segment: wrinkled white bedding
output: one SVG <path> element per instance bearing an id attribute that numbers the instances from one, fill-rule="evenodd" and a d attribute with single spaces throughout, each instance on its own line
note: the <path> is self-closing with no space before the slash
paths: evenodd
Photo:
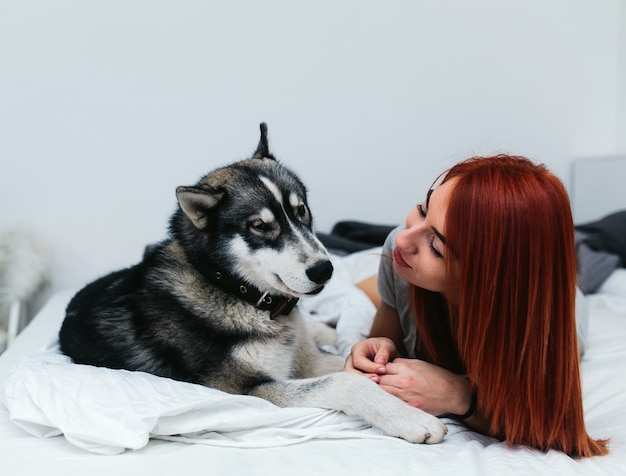
<path id="1" fill-rule="evenodd" d="M 141 449 L 152 438 L 158 438 L 225 446 L 262 448 L 292 444 L 315 438 L 381 437 L 383 433 L 359 420 L 339 412 L 310 408 L 279 408 L 262 399 L 248 396 L 231 395 L 201 386 L 158 377 L 151 374 L 73 364 L 70 359 L 60 353 L 54 336 L 48 349 L 22 359 L 10 372 L 3 384 L 2 400 L 15 424 L 30 434 L 41 438 L 61 435 L 78 447 L 101 454 L 119 454 L 128 449 Z M 378 259 L 377 249 L 345 258 L 335 258 L 335 277 L 324 293 L 304 301 L 302 310 L 309 319 L 338 326 L 342 331 L 338 346 L 346 352 L 354 342 L 366 336 L 375 310 L 370 300 L 352 284 L 375 273 Z"/>
<path id="2" fill-rule="evenodd" d="M 446 475 L 471 474 L 626 474 L 626 283 L 626 270 L 617 270 L 596 295 L 589 296 L 590 322 L 588 349 L 582 363 L 584 397 L 588 430 L 594 438 L 611 438 L 611 456 L 576 461 L 556 451 L 544 453 L 525 448 L 513 448 L 469 430 L 462 425 L 448 420 L 449 433 L 443 443 L 436 445 L 414 445 L 382 435 L 359 420 L 337 412 L 309 408 L 281 409 L 254 397 L 228 395 L 205 387 L 164 379 L 146 374 L 73 365 L 51 345 L 62 321 L 64 308 L 74 291 L 56 294 L 10 349 L 0 357 L 0 379 L 4 404 L 0 406 L 0 461 L 7 474 L 130 474 L 133 470 L 148 474 L 197 473 L 274 475 L 281 474 L 401 474 L 412 473 Z M 366 297 L 349 285 L 376 270 L 376 253 L 364 253 L 338 261 L 336 283 L 303 308 L 317 320 L 341 322 L 347 314 L 342 303 L 353 301 L 362 314 L 343 324 L 347 342 L 366 331 L 374 309 L 366 307 Z M 119 454 L 104 458 L 94 453 Z"/>
<path id="3" fill-rule="evenodd" d="M 282 446 L 316 438 L 361 437 L 376 437 L 381 434 L 359 420 L 341 413 L 311 408 L 279 408 L 260 398 L 228 394 L 201 386 L 162 378 L 147 373 L 116 370 L 72 364 L 68 358 L 53 350 L 24 358 L 13 370 L 5 384 L 4 402 L 8 409 L 13 422 L 29 433 L 39 437 L 63 435 L 72 444 L 97 453 L 118 454 L 127 449 L 140 449 L 146 445 L 150 437 L 168 438 L 173 437 L 179 441 L 198 442 L 223 446 L 257 447 Z"/>

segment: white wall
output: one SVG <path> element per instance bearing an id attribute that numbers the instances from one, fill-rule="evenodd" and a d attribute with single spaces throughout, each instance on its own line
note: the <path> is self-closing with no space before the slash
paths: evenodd
<path id="1" fill-rule="evenodd" d="M 546 163 L 567 182 L 572 159 L 616 154 L 626 146 L 617 131 L 626 109 L 617 105 L 625 92 L 619 35 L 625 19 L 618 0 L 410 0 L 387 2 L 360 0 L 297 2 L 285 0 L 209 2 L 139 1 L 0 0 L 0 231 L 18 223 L 42 234 L 54 250 L 55 288 L 80 285 L 101 274 L 137 261 L 145 244 L 164 237 L 167 218 L 175 206 L 174 187 L 192 183 L 215 166 L 248 156 L 257 144 L 259 121 L 267 121 L 276 155 L 302 175 L 310 190 L 310 199 L 319 230 L 326 231 L 339 219 L 357 219 L 385 223 L 399 223 L 441 170 L 469 155 L 504 151 L 526 155 Z"/>
<path id="2" fill-rule="evenodd" d="M 620 11 L 620 25 L 618 59 L 619 68 L 618 79 L 618 98 L 619 102 L 618 119 L 618 146 L 621 151 L 626 151 L 626 0 L 621 0 L 619 5 Z"/>

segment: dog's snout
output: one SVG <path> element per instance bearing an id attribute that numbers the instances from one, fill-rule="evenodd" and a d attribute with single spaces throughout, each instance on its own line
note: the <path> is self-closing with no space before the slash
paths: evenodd
<path id="1" fill-rule="evenodd" d="M 320 261 L 311 267 L 306 271 L 307 277 L 313 282 L 317 284 L 325 284 L 331 277 L 334 269 L 332 263 L 328 260 Z"/>

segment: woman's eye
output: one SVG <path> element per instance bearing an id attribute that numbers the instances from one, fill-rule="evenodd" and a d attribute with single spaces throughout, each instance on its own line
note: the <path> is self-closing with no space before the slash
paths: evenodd
<path id="1" fill-rule="evenodd" d="M 422 218 L 426 218 L 426 212 L 422 204 L 418 204 L 417 207 L 418 212 L 419 214 Z"/>
<path id="2" fill-rule="evenodd" d="M 442 253 L 436 249 L 434 245 L 434 241 L 435 237 L 433 235 L 429 240 L 429 246 L 431 251 L 436 258 L 442 258 L 444 257 Z"/>

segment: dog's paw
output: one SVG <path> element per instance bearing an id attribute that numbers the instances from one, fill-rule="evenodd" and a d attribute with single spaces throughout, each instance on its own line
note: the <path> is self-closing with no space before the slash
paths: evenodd
<path id="1" fill-rule="evenodd" d="M 325 396 L 333 395 L 332 404 L 324 407 L 343 411 L 348 414 L 358 416 L 388 435 L 406 440 L 412 443 L 420 443 L 433 444 L 441 442 L 447 433 L 447 428 L 440 419 L 424 411 L 409 405 L 398 398 L 388 393 L 371 380 L 349 372 L 339 372 L 326 376 Z"/>
<path id="2" fill-rule="evenodd" d="M 447 433 L 447 427 L 440 419 L 415 408 L 409 407 L 386 425 L 386 428 L 381 428 L 387 434 L 401 438 L 413 443 L 435 444 L 441 442 Z"/>
<path id="3" fill-rule="evenodd" d="M 328 325 L 324 323 L 318 322 L 307 322 L 307 326 L 317 346 L 321 349 L 325 347 L 336 347 L 337 343 L 337 339 L 336 330 L 332 328 Z"/>
<path id="4" fill-rule="evenodd" d="M 417 410 L 422 414 L 418 416 L 419 423 L 415 421 L 416 425 L 410 432 L 409 437 L 404 439 L 416 443 L 436 444 L 442 441 L 447 433 L 447 427 L 440 419 L 425 412 Z"/>

